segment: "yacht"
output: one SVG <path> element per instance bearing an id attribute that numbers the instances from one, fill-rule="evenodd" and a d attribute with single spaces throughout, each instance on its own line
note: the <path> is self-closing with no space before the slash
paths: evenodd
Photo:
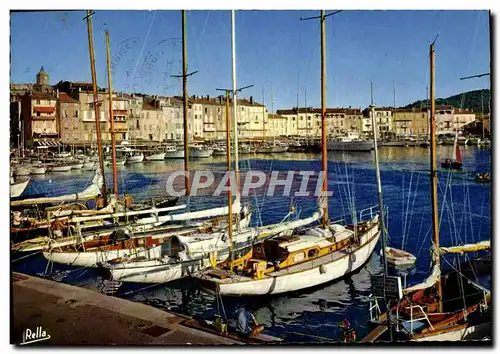
<path id="1" fill-rule="evenodd" d="M 364 140 L 360 139 L 358 133 L 348 132 L 347 135 L 337 137 L 328 139 L 327 148 L 330 151 L 370 151 L 374 149 L 374 144 L 372 140 Z"/>

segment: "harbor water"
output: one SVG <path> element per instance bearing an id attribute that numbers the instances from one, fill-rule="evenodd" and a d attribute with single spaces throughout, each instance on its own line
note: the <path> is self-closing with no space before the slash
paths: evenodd
<path id="1" fill-rule="evenodd" d="M 334 282 L 323 286 L 281 296 L 245 298 L 226 298 L 218 299 L 199 290 L 193 279 L 184 279 L 167 284 L 151 285 L 123 283 L 118 289 L 110 289 L 97 269 L 78 268 L 56 264 L 49 265 L 40 253 L 12 263 L 12 270 L 39 276 L 49 273 L 51 279 L 104 292 L 113 291 L 113 295 L 202 319 L 213 319 L 218 314 L 231 318 L 238 307 L 243 306 L 254 313 L 258 322 L 265 325 L 267 332 L 282 337 L 288 342 L 324 342 L 340 340 L 342 335 L 337 323 L 347 318 L 360 337 L 369 332 L 369 297 L 371 293 L 371 275 L 381 274 L 380 246 L 377 246 L 371 258 L 359 271 Z M 391 274 L 399 274 L 407 284 L 413 284 L 423 280 L 429 274 L 432 230 L 430 194 L 429 149 L 418 147 L 380 147 L 379 152 L 384 204 L 387 208 L 389 245 L 406 250 L 418 257 L 414 268 L 398 271 L 390 267 Z M 491 239 L 491 185 L 475 183 L 475 173 L 491 171 L 491 151 L 465 146 L 463 150 L 463 170 L 456 173 L 440 169 L 438 177 L 439 218 L 440 241 L 443 246 L 476 242 Z M 373 152 L 329 153 L 328 172 L 328 188 L 334 192 L 329 199 L 329 213 L 332 221 L 378 204 Z M 138 201 L 153 196 L 165 195 L 167 175 L 174 170 L 183 169 L 183 160 L 166 160 L 158 162 L 146 162 L 118 167 L 120 191 L 129 193 Z M 253 209 L 252 224 L 257 225 L 281 222 L 293 204 L 299 217 L 310 216 L 317 208 L 316 197 L 299 197 L 281 196 L 279 186 L 274 196 L 250 195 L 242 199 Z M 242 171 L 254 170 L 266 172 L 283 171 L 321 171 L 321 156 L 316 154 L 282 153 L 283 154 L 240 155 L 240 167 Z M 23 195 L 38 194 L 57 195 L 80 191 L 92 181 L 93 171 L 73 170 L 69 172 L 31 177 L 31 182 Z M 227 205 L 225 196 L 215 197 L 207 195 L 182 199 L 179 203 L 188 203 L 192 211 L 212 206 Z M 191 161 L 190 168 L 194 170 L 226 170 L 224 156 Z M 451 157 L 453 146 L 439 146 L 437 150 L 438 161 Z M 111 169 L 105 174 L 108 185 L 112 183 Z"/>

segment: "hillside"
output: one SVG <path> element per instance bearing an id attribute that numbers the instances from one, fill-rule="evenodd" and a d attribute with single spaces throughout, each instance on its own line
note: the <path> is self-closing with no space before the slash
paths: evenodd
<path id="1" fill-rule="evenodd" d="M 479 90 L 470 91 L 451 96 L 447 98 L 436 98 L 436 105 L 451 105 L 458 108 L 472 108 L 475 113 L 481 113 L 481 94 L 483 98 L 483 113 L 489 113 L 488 101 L 490 96 L 490 89 L 483 89 Z M 428 100 L 422 100 L 409 104 L 403 108 L 417 108 L 424 107 L 428 104 Z"/>

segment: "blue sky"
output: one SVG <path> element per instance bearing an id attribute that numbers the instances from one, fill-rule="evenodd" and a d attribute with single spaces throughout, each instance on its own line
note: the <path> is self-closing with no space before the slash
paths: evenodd
<path id="1" fill-rule="evenodd" d="M 375 105 L 393 105 L 393 80 L 396 87 L 396 105 L 404 105 L 425 97 L 429 79 L 428 46 L 439 32 L 439 36 L 436 46 L 436 96 L 445 97 L 468 90 L 489 88 L 489 77 L 460 81 L 460 77 L 490 72 L 489 15 L 487 11 L 344 11 L 329 18 L 326 23 L 327 59 L 327 103 L 329 107 L 364 107 L 370 103 L 370 82 L 373 82 Z M 320 106 L 320 43 L 319 20 L 300 21 L 300 17 L 315 16 L 318 11 L 236 11 L 237 86 L 255 85 L 243 93 L 261 102 L 263 94 L 266 105 L 270 111 L 274 96 L 274 110 L 295 107 L 299 93 L 299 105 L 304 106 L 306 97 L 308 106 Z M 169 76 L 181 73 L 181 11 L 96 11 L 93 22 L 98 85 L 106 87 L 105 27 L 110 31 L 114 89 L 164 95 L 180 94 L 182 89 L 180 80 Z M 83 11 L 16 13 L 11 15 L 11 82 L 33 82 L 41 65 L 49 72 L 51 85 L 61 80 L 90 81 L 90 71 L 86 24 Z M 231 88 L 231 34 L 230 11 L 187 11 L 188 71 L 200 71 L 189 79 L 188 88 L 189 94 L 216 96 L 215 88 Z"/>

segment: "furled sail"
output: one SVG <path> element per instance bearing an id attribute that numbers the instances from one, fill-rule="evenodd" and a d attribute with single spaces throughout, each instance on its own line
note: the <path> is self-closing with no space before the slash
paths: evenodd
<path id="1" fill-rule="evenodd" d="M 160 225 L 168 222 L 183 221 L 216 217 L 227 215 L 229 213 L 229 209 L 226 205 L 226 207 L 221 207 L 202 210 L 190 212 L 175 214 L 171 214 L 162 216 L 154 216 L 138 220 L 137 224 L 151 224 Z M 232 210 L 233 214 L 237 214 L 241 212 L 241 204 L 239 199 L 235 199 L 235 200 L 232 206 Z"/>
<path id="2" fill-rule="evenodd" d="M 440 253 L 461 253 L 479 251 L 487 249 L 490 249 L 490 240 L 486 240 L 488 241 L 483 241 L 473 244 L 467 244 L 458 246 L 448 247 L 439 247 Z"/>
<path id="3" fill-rule="evenodd" d="M 405 294 L 419 290 L 421 290 L 429 288 L 435 285 L 440 278 L 441 274 L 441 271 L 439 265 L 435 264 L 434 264 L 432 272 L 425 280 L 424 282 L 415 285 L 408 288 L 403 289 L 403 293 Z"/>
<path id="4" fill-rule="evenodd" d="M 99 170 L 97 170 L 92 182 L 92 184 L 83 191 L 79 193 L 64 195 L 57 197 L 47 197 L 26 199 L 22 200 L 16 201 L 11 202 L 11 206 L 26 205 L 44 204 L 64 202 L 70 202 L 74 201 L 92 199 L 97 197 L 101 194 L 101 190 L 103 183 L 103 179 L 101 174 Z"/>
<path id="5" fill-rule="evenodd" d="M 322 217 L 322 209 L 321 212 L 317 212 L 308 218 L 300 219 L 293 221 L 279 224 L 275 226 L 265 227 L 259 228 L 259 237 L 265 237 L 278 234 L 286 231 L 291 230 L 308 225 L 318 220 Z"/>

